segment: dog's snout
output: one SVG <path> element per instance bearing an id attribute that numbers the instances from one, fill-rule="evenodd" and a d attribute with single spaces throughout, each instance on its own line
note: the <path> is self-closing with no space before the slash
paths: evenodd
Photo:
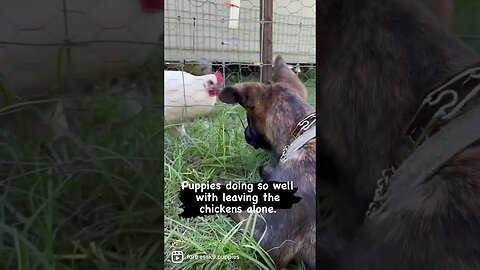
<path id="1" fill-rule="evenodd" d="M 262 135 L 258 134 L 257 135 L 253 129 L 252 129 L 250 125 L 248 125 L 245 129 L 245 141 L 256 149 L 260 149 L 259 148 L 263 149 L 270 150 L 271 148 L 270 144 L 266 141 Z"/>
<path id="2" fill-rule="evenodd" d="M 252 146 L 256 149 L 258 149 L 258 145 L 257 145 L 255 137 L 253 133 L 250 128 L 250 126 L 246 126 L 244 134 L 245 134 L 245 138 L 246 142 Z"/>

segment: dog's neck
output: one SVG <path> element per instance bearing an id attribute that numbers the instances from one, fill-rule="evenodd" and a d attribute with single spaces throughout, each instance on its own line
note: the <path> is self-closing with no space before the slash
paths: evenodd
<path id="1" fill-rule="evenodd" d="M 275 123 L 275 126 L 269 129 L 272 132 L 268 136 L 272 142 L 276 142 L 272 146 L 272 150 L 279 159 L 285 146 L 292 142 L 292 136 L 296 128 L 300 121 L 304 120 L 308 116 L 315 112 L 311 107 L 306 104 L 303 106 L 301 111 L 296 111 L 291 113 L 291 115 L 283 115 L 284 118 L 280 119 L 272 119 L 271 123 Z M 299 133 L 295 135 L 300 135 Z"/>

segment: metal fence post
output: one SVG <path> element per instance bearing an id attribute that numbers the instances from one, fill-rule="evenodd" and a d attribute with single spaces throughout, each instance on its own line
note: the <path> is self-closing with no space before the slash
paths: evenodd
<path id="1" fill-rule="evenodd" d="M 273 31 L 273 0 L 261 0 L 260 11 L 261 24 L 260 27 L 260 39 L 261 43 L 260 54 L 260 70 L 261 82 L 265 83 L 272 79 L 272 60 L 273 56 L 272 55 L 273 51 L 272 47 Z"/>

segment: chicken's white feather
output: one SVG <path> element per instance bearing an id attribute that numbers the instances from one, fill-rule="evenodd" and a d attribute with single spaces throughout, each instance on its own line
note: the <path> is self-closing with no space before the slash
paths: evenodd
<path id="1" fill-rule="evenodd" d="M 192 119 L 207 115 L 213 108 L 217 100 L 216 95 L 212 95 L 209 91 L 219 91 L 212 89 L 217 89 L 224 84 L 220 74 L 211 74 L 200 76 L 195 76 L 186 72 L 180 71 L 174 71 L 166 70 L 164 73 L 164 114 L 166 122 L 172 124 L 182 123 Z"/>

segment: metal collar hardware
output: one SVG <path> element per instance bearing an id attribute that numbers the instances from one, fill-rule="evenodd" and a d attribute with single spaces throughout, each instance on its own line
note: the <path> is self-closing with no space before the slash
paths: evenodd
<path id="1" fill-rule="evenodd" d="M 443 142 L 437 138 L 442 138 L 444 143 L 447 138 L 445 134 L 456 134 L 456 140 L 462 140 L 461 135 L 465 130 L 458 131 L 453 129 L 465 128 L 468 125 L 477 125 L 479 117 L 471 114 L 480 110 L 471 107 L 478 106 L 480 99 L 480 67 L 475 67 L 466 70 L 453 78 L 442 86 L 433 91 L 426 97 L 403 133 L 401 143 L 396 150 L 395 155 L 386 170 L 382 171 L 382 176 L 377 182 L 377 186 L 373 200 L 370 204 L 366 213 L 366 221 L 374 215 L 382 208 L 389 195 L 390 187 L 393 181 L 398 181 L 407 170 L 405 167 L 412 168 L 411 164 L 415 162 L 422 163 L 420 160 L 411 160 L 416 156 L 424 158 L 429 155 L 423 155 L 415 152 L 423 152 L 427 151 L 434 152 L 435 147 L 440 147 L 440 145 L 425 144 L 432 138 L 439 144 Z M 464 138 L 462 142 L 455 143 L 453 142 L 447 147 L 448 149 L 437 156 L 438 162 L 431 161 L 430 164 L 435 164 L 434 168 L 440 167 L 439 162 L 447 162 L 446 153 L 452 156 L 464 149 L 466 143 L 470 143 L 480 138 L 480 133 Z M 417 183 L 429 176 L 424 173 L 418 173 L 415 179 L 408 180 Z M 462 125 L 453 122 L 459 121 Z M 418 149 L 425 145 L 424 149 Z M 466 130 L 467 134 L 472 131 Z M 468 114 L 465 118 L 463 114 Z"/>
<path id="2" fill-rule="evenodd" d="M 311 139 L 315 138 L 316 134 L 315 126 L 316 120 L 316 112 L 308 115 L 300 121 L 296 126 L 288 142 L 284 147 L 280 158 L 280 162 L 285 161 L 289 155 L 297 150 Z"/>

